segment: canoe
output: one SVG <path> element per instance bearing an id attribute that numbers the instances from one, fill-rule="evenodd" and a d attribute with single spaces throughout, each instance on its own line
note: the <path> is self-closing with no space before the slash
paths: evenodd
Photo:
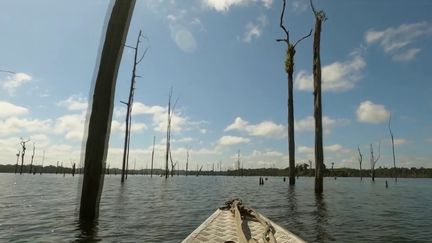
<path id="1" fill-rule="evenodd" d="M 228 243 L 246 243 L 257 242 L 261 243 L 268 242 L 274 243 L 289 242 L 301 243 L 306 242 L 291 232 L 283 228 L 256 211 L 243 205 L 240 199 L 233 199 L 235 200 L 228 201 L 225 206 L 218 209 L 197 228 L 185 239 L 181 242 L 185 243 L 215 242 Z"/>

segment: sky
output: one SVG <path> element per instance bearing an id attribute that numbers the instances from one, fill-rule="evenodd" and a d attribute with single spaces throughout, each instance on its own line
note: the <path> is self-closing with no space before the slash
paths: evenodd
<path id="1" fill-rule="evenodd" d="M 284 68 L 286 44 L 274 40 L 285 37 L 279 25 L 282 0 L 137 0 L 126 42 L 133 46 L 141 29 L 146 37 L 140 48 L 141 52 L 148 47 L 149 51 L 137 68 L 137 74 L 142 76 L 136 83 L 135 102 L 133 106 L 130 167 L 135 163 L 137 169 L 150 167 L 153 136 L 156 136 L 155 155 L 155 168 L 164 168 L 167 107 L 169 90 L 173 87 L 173 98 L 178 100 L 172 123 L 172 154 L 182 170 L 185 166 L 186 150 L 190 150 L 189 169 L 203 165 L 204 171 L 221 161 L 222 169 L 235 169 L 238 151 L 244 168 L 288 168 L 287 127 L 287 78 Z M 390 117 L 394 135 L 397 167 L 432 167 L 432 112 L 430 64 L 432 60 L 432 1 L 384 0 L 379 2 L 371 0 L 316 0 L 315 7 L 326 12 L 328 20 L 324 22 L 321 37 L 321 54 L 323 89 L 324 159 L 327 166 L 358 168 L 358 147 L 363 155 L 363 168 L 369 168 L 370 145 L 381 157 L 376 166 L 391 167 L 393 163 L 388 121 Z M 15 164 L 21 138 L 28 140 L 25 160 L 28 164 L 35 145 L 34 164 L 55 165 L 58 160 L 66 165 L 82 160 L 81 153 L 88 102 L 104 31 L 104 25 L 111 2 L 103 0 L 86 1 L 46 0 L 35 1 L 2 0 L 0 10 L 0 69 L 15 73 L 0 72 L 0 164 Z M 312 82 L 312 37 L 298 44 L 295 58 L 294 91 L 296 164 L 314 160 L 314 128 Z M 125 47 L 117 80 L 115 102 L 107 164 L 120 169 L 124 142 L 125 107 L 120 101 L 127 100 L 133 60 L 133 50 Z M 307 0 L 288 0 L 284 22 L 289 31 L 291 40 L 295 41 L 307 34 L 314 25 L 314 18 Z"/>

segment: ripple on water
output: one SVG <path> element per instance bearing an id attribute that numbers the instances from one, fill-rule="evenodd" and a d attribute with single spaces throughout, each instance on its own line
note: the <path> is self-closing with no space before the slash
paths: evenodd
<path id="1" fill-rule="evenodd" d="M 325 179 L 325 192 L 323 197 L 315 197 L 312 178 L 299 178 L 294 188 L 290 186 L 279 177 L 269 177 L 264 186 L 258 186 L 258 177 L 216 177 L 176 176 L 167 180 L 159 177 L 137 176 L 130 176 L 125 184 L 120 186 L 120 176 L 106 176 L 100 208 L 100 217 L 97 225 L 89 228 L 81 226 L 77 219 L 79 177 L 48 175 L 43 176 L 2 174 L 0 181 L 2 188 L 0 196 L 0 241 L 9 241 L 32 242 L 36 241 L 59 242 L 99 240 L 110 242 L 178 242 L 183 239 L 228 199 L 239 198 L 279 224 L 309 241 L 316 242 L 334 241 L 348 242 L 429 241 L 432 236 L 431 227 L 432 180 L 399 179 L 398 183 L 389 182 L 389 188 L 385 189 L 383 180 L 378 178 L 376 184 L 354 178 Z"/>

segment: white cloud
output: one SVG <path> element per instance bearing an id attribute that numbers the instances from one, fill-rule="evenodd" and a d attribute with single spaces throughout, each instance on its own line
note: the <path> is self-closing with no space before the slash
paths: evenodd
<path id="1" fill-rule="evenodd" d="M 418 48 L 411 48 L 409 47 L 412 43 L 421 38 L 432 34 L 432 25 L 429 23 L 424 21 L 420 22 L 411 24 L 402 24 L 397 27 L 392 27 L 382 30 L 368 30 L 365 35 L 365 39 L 368 44 L 379 44 L 383 49 L 385 53 L 391 56 L 393 60 L 398 61 L 409 61 L 415 58 L 416 54 L 421 50 Z"/>
<path id="2" fill-rule="evenodd" d="M 4 101 L 0 101 L 0 118 L 2 117 L 6 117 L 15 116 L 24 115 L 28 113 L 28 109 L 24 107 L 18 106 L 8 102 Z"/>
<path id="3" fill-rule="evenodd" d="M 15 94 L 16 89 L 20 87 L 22 85 L 32 80 L 32 77 L 29 75 L 25 73 L 16 73 L 11 76 L 7 76 L 5 80 L 0 81 L 1 84 L 2 82 L 2 87 L 7 91 L 10 96 L 14 96 Z"/>
<path id="4" fill-rule="evenodd" d="M 84 131 L 85 118 L 85 114 L 84 112 L 80 114 L 70 114 L 62 116 L 56 119 L 56 123 L 53 131 L 58 134 L 64 134 L 66 139 L 71 140 L 79 141 L 83 139 Z"/>
<path id="5" fill-rule="evenodd" d="M 271 8 L 272 4 L 273 4 L 273 0 L 261 0 L 262 4 L 267 8 Z"/>
<path id="6" fill-rule="evenodd" d="M 245 143 L 249 143 L 250 141 L 250 139 L 236 136 L 223 136 L 218 140 L 218 144 L 224 146 L 240 144 Z"/>
<path id="7" fill-rule="evenodd" d="M 322 90 L 324 91 L 341 92 L 353 89 L 357 81 L 361 79 L 361 71 L 365 68 L 366 64 L 363 58 L 359 54 L 354 54 L 350 60 L 343 62 L 335 62 L 329 65 L 325 65 L 322 69 Z M 313 91 L 313 75 L 303 70 L 302 70 L 296 75 L 295 82 L 295 86 L 298 90 L 307 91 Z"/>
<path id="8" fill-rule="evenodd" d="M 363 103 L 362 101 L 356 111 L 357 119 L 359 122 L 368 123 L 378 124 L 379 123 L 387 122 L 390 116 L 390 112 L 386 109 L 384 105 L 376 104 L 370 101 L 364 101 Z"/>
<path id="9" fill-rule="evenodd" d="M 405 139 L 401 138 L 395 138 L 394 140 L 394 144 L 398 146 L 399 145 L 403 145 L 409 143 L 409 141 Z"/>
<path id="10" fill-rule="evenodd" d="M 78 95 L 72 95 L 66 99 L 61 101 L 57 103 L 58 106 L 67 108 L 69 110 L 76 110 L 80 111 L 85 110 L 87 109 L 88 105 L 87 99 Z"/>
<path id="11" fill-rule="evenodd" d="M 313 147 L 303 146 L 298 146 L 297 149 L 298 153 L 305 154 L 310 154 L 314 153 L 314 149 Z"/>
<path id="12" fill-rule="evenodd" d="M 23 119 L 15 117 L 10 117 L 5 120 L 0 120 L 0 135 L 9 134 L 28 132 L 30 133 L 34 132 L 38 132 L 45 131 L 49 130 L 51 125 L 51 120 L 49 119 L 46 120 L 30 119 L 23 118 Z"/>
<path id="13" fill-rule="evenodd" d="M 323 129 L 325 133 L 330 133 L 333 128 L 346 125 L 350 122 L 348 119 L 343 119 L 339 118 L 335 119 L 325 116 L 322 119 Z M 299 120 L 295 120 L 295 130 L 298 131 L 314 131 L 315 129 L 315 120 L 313 116 L 308 116 L 304 118 Z"/>
<path id="14" fill-rule="evenodd" d="M 249 124 L 249 122 L 245 121 L 241 118 L 237 117 L 234 122 L 234 123 L 231 124 L 224 130 L 227 131 L 235 130 L 247 132 L 249 135 L 256 136 L 269 137 L 278 138 L 282 138 L 286 136 L 286 130 L 284 126 L 279 124 L 275 124 L 274 122 L 270 121 L 264 121 L 260 123 L 256 124 Z"/>
<path id="15" fill-rule="evenodd" d="M 258 150 L 254 150 L 249 154 L 241 155 L 240 159 L 242 164 L 244 168 L 269 168 L 273 167 L 278 168 L 284 168 L 288 167 L 288 156 L 278 151 L 272 150 L 263 150 L 265 151 Z M 237 153 L 231 156 L 232 161 L 236 161 L 237 159 Z M 236 168 L 237 165 L 233 162 L 232 168 Z"/>
<path id="16" fill-rule="evenodd" d="M 252 40 L 257 39 L 261 36 L 264 28 L 268 23 L 267 17 L 264 15 L 260 15 L 255 22 L 249 22 L 246 26 L 246 30 L 244 34 L 243 33 L 242 41 L 245 42 L 250 43 Z"/>
<path id="17" fill-rule="evenodd" d="M 116 133 L 118 132 L 123 133 L 125 132 L 126 124 L 125 122 L 120 122 L 116 120 L 112 120 L 111 127 L 111 133 Z M 136 122 L 132 122 L 131 129 L 131 133 L 140 132 L 146 129 L 147 129 L 147 127 L 145 123 Z"/>
<path id="18" fill-rule="evenodd" d="M 289 2 L 291 2 L 292 10 L 296 12 L 304 12 L 309 6 L 309 2 L 306 0 L 293 0 Z"/>
<path id="19" fill-rule="evenodd" d="M 401 53 L 395 54 L 392 56 L 393 60 L 398 61 L 408 61 L 413 60 L 416 56 L 419 51 L 420 53 L 420 49 L 418 48 L 414 48 L 404 51 L 399 52 Z"/>
<path id="20" fill-rule="evenodd" d="M 269 8 L 273 5 L 273 0 L 203 0 L 204 7 L 205 6 L 215 10 L 219 12 L 227 12 L 231 7 L 238 6 L 245 6 L 256 3 L 261 3 L 264 7 Z"/>

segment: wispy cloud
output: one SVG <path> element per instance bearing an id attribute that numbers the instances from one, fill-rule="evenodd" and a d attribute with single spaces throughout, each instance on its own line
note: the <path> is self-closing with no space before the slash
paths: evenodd
<path id="1" fill-rule="evenodd" d="M 368 44 L 377 44 L 382 47 L 385 53 L 391 56 L 393 60 L 398 61 L 408 61 L 413 60 L 420 51 L 420 48 L 411 47 L 413 43 L 423 37 L 432 35 L 432 25 L 428 22 L 425 21 L 416 23 L 408 24 L 402 24 L 397 27 L 390 27 L 386 29 L 380 30 L 368 30 L 365 35 L 365 39 Z"/>
<path id="2" fill-rule="evenodd" d="M 225 128 L 225 131 L 232 131 L 234 130 L 246 132 L 249 135 L 254 136 L 267 137 L 278 138 L 282 138 L 286 136 L 286 130 L 284 126 L 280 124 L 277 124 L 271 121 L 264 121 L 260 123 L 256 124 L 251 124 L 247 121 L 243 120 L 241 117 L 237 117 L 232 124 L 231 124 Z"/>
<path id="3" fill-rule="evenodd" d="M 322 90 L 324 91 L 341 92 L 350 90 L 354 88 L 356 82 L 361 79 L 362 75 L 361 74 L 366 65 L 365 61 L 359 54 L 355 53 L 351 55 L 351 59 L 344 62 L 335 62 L 331 64 L 323 66 L 322 71 Z M 313 78 L 312 74 L 306 71 L 302 70 L 296 75 L 295 81 L 295 85 L 296 89 L 304 91 L 313 91 Z"/>
<path id="4" fill-rule="evenodd" d="M 378 124 L 380 123 L 387 122 L 390 116 L 390 112 L 386 109 L 384 105 L 379 104 L 375 104 L 369 100 L 361 102 L 356 111 L 357 119 L 359 122 L 366 123 Z"/>
<path id="5" fill-rule="evenodd" d="M 220 145 L 224 146 L 235 145 L 245 143 L 249 143 L 250 141 L 250 139 L 236 136 L 223 136 L 218 140 L 217 144 Z"/>
<path id="6" fill-rule="evenodd" d="M 64 100 L 57 102 L 57 104 L 58 106 L 67 108 L 67 109 L 72 111 L 77 110 L 77 111 L 86 110 L 88 106 L 88 104 L 87 99 L 79 95 L 71 95 L 71 96 Z"/>
<path id="7" fill-rule="evenodd" d="M 230 8 L 237 6 L 245 6 L 253 4 L 258 3 L 267 8 L 271 7 L 273 3 L 273 0 L 202 0 L 204 6 L 217 11 L 220 12 L 225 12 L 229 11 Z"/>
<path id="8" fill-rule="evenodd" d="M 324 132 L 328 134 L 331 133 L 332 129 L 333 129 L 340 126 L 344 126 L 350 123 L 351 122 L 347 119 L 339 118 L 334 119 L 327 116 L 324 116 L 322 120 Z M 315 127 L 315 121 L 313 116 L 308 116 L 304 118 L 299 120 L 295 120 L 295 130 L 298 131 L 314 131 Z"/>
<path id="9" fill-rule="evenodd" d="M 179 9 L 181 10 L 177 10 L 166 16 L 171 34 L 171 37 L 179 48 L 183 51 L 187 53 L 191 53 L 195 51 L 197 47 L 197 43 L 193 34 L 188 26 L 193 25 L 199 25 L 201 29 L 203 27 L 199 19 L 200 18 L 195 17 L 191 22 L 185 17 L 188 16 L 188 11 L 184 9 Z"/>
<path id="10" fill-rule="evenodd" d="M 266 16 L 265 15 L 261 15 L 254 22 L 250 22 L 246 25 L 245 29 L 246 27 L 245 33 L 244 33 L 242 38 L 240 39 L 244 42 L 249 43 L 255 39 L 257 39 L 262 35 L 264 27 L 268 24 L 268 21 Z"/>
<path id="11" fill-rule="evenodd" d="M 0 118 L 3 117 L 18 116 L 27 114 L 29 111 L 27 108 L 20 106 L 4 101 L 0 101 Z"/>
<path id="12" fill-rule="evenodd" d="M 15 74 L 6 76 L 6 78 L 5 79 L 0 81 L 1 85 L 2 83 L 2 88 L 7 91 L 10 96 L 14 96 L 15 94 L 16 89 L 23 85 L 24 84 L 29 82 L 33 79 L 32 78 L 29 74 L 23 73 L 17 73 Z"/>

